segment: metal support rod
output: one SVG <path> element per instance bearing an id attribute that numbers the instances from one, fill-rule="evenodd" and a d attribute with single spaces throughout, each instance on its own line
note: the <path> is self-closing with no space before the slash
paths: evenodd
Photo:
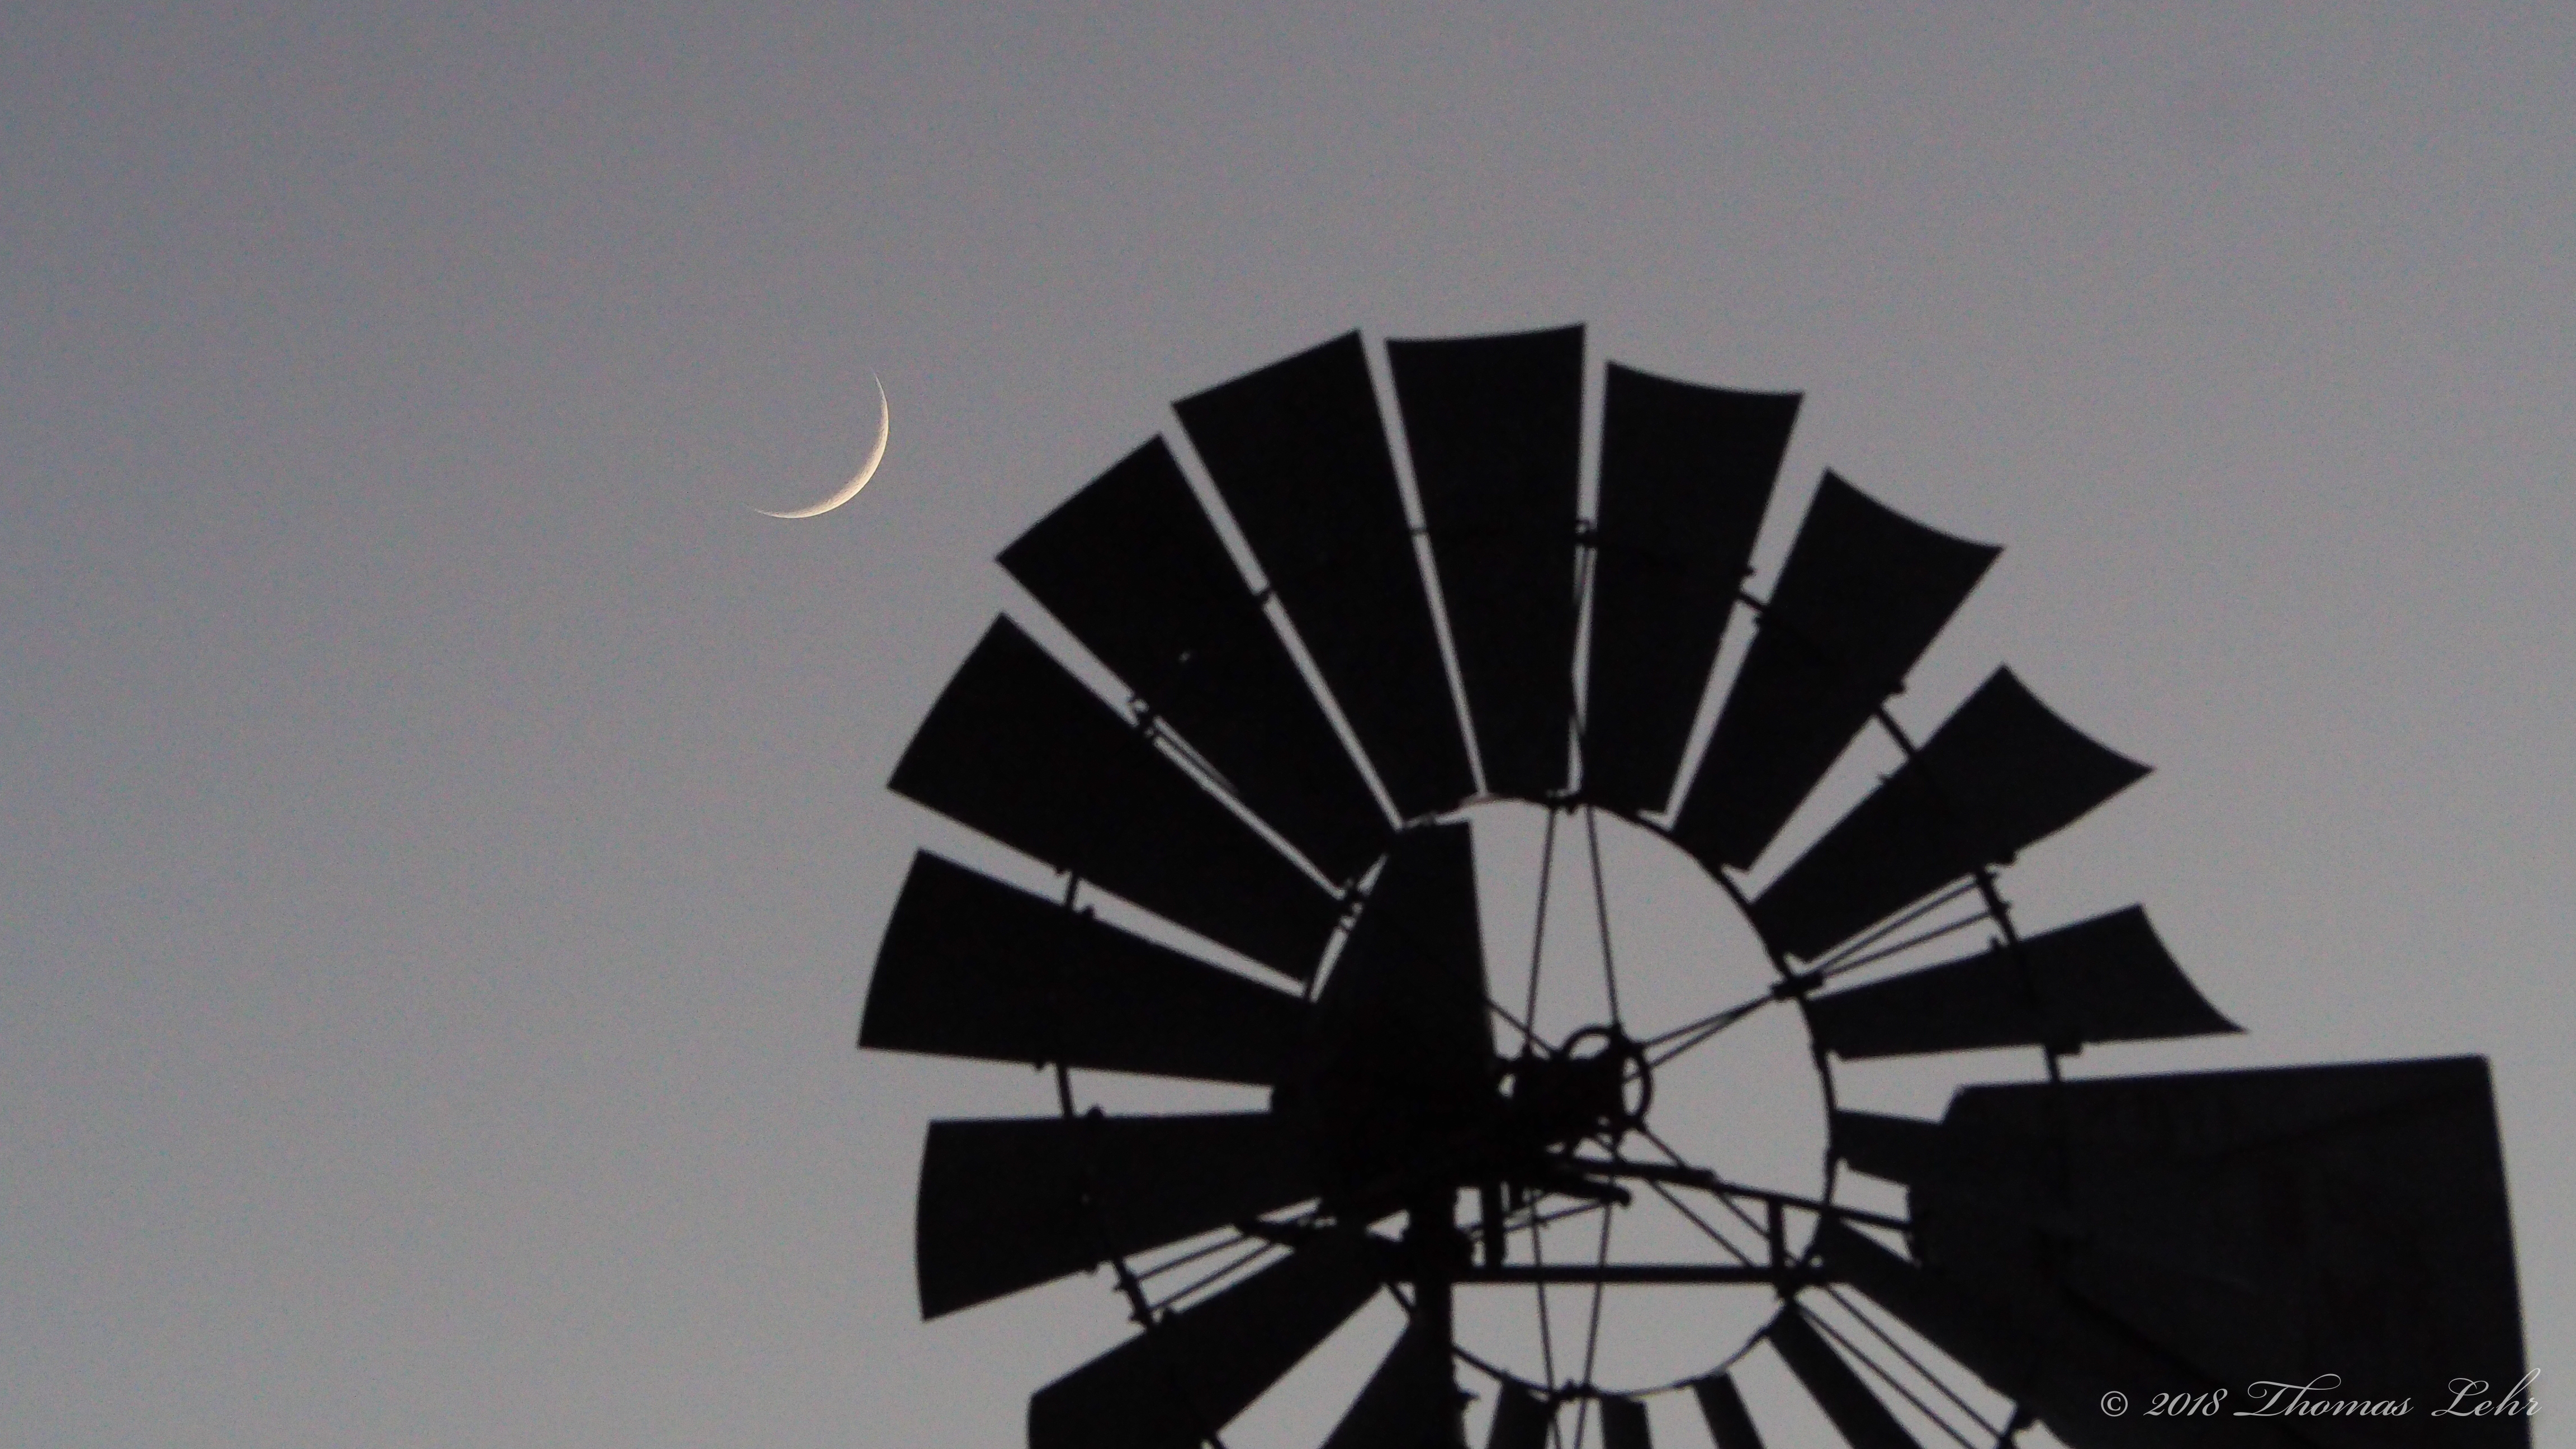
<path id="1" fill-rule="evenodd" d="M 1543 1284 L 1548 1283 L 1670 1285 L 1713 1284 L 1762 1284 L 1777 1287 L 1802 1287 L 1832 1281 L 1830 1274 L 1817 1267 L 1715 1264 L 1577 1264 L 1472 1266 L 1449 1273 L 1448 1280 L 1457 1284 Z"/>
<path id="2" fill-rule="evenodd" d="M 1413 1331 L 1435 1346 L 1443 1379 L 1452 1385 L 1453 1397 L 1438 1443 L 1464 1448 L 1463 1397 L 1454 1396 L 1454 1371 L 1450 1362 L 1456 1345 L 1452 1281 L 1466 1248 L 1456 1229 L 1454 1191 L 1442 1190 L 1423 1194 L 1408 1210 L 1403 1257 L 1412 1271 L 1414 1295 L 1410 1308 Z"/>
<path id="3" fill-rule="evenodd" d="M 1795 1208 L 1860 1224 L 1896 1230 L 1909 1230 L 1911 1225 L 1904 1219 L 1796 1195 L 1733 1183 L 1703 1168 L 1574 1156 L 1566 1165 L 1579 1172 L 1610 1177 L 1624 1177 L 1694 1187 L 1720 1197 L 1751 1199 L 1778 1208 Z"/>

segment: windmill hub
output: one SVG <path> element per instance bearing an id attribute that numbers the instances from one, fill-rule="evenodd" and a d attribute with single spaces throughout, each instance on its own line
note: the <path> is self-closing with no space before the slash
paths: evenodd
<path id="1" fill-rule="evenodd" d="M 1575 1032 L 1552 1054 L 1526 1054 L 1507 1068 L 1503 1085 L 1509 1117 L 1520 1140 L 1532 1146 L 1555 1147 L 1598 1137 L 1614 1140 L 1643 1123 L 1654 1092 L 1651 1065 L 1641 1045 L 1616 1025 L 1589 1025 Z"/>

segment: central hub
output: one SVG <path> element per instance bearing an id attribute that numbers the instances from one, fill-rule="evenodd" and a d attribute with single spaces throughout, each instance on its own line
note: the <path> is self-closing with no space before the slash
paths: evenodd
<path id="1" fill-rule="evenodd" d="M 1730 1346 L 1761 1330 L 1779 1306 L 1769 1289 L 1696 1293 L 1614 1283 L 1594 1305 L 1583 1277 L 1598 1262 L 1618 1272 L 1678 1264 L 1741 1266 L 1739 1258 L 1711 1241 L 1710 1227 L 1725 1232 L 1756 1264 L 1769 1261 L 1764 1232 L 1674 1176 L 1682 1168 L 1809 1199 L 1827 1196 L 1825 1089 L 1803 1020 L 1793 1005 L 1772 1001 L 1709 1038 L 1699 1028 L 1740 1003 L 1764 1001 L 1778 973 L 1727 885 L 1650 825 L 1510 800 L 1471 806 L 1493 1077 L 1480 1096 L 1491 1146 L 1456 1177 L 1474 1196 L 1461 1216 L 1474 1261 L 1457 1294 L 1455 1326 L 1460 1347 L 1534 1385 L 1584 1375 L 1581 1339 L 1597 1310 L 1602 1354 L 1588 1377 L 1608 1386 L 1676 1382 L 1706 1371 L 1712 1344 Z M 1804 1248 L 1807 1215 L 1790 1214 L 1788 1256 Z M 1553 1313 L 1553 1350 L 1541 1320 Z M 1762 1207 L 1739 1201 L 1759 1225 Z"/>
<path id="2" fill-rule="evenodd" d="M 1553 1053 L 1529 1053 L 1507 1066 L 1501 1086 L 1512 1134 L 1524 1147 L 1551 1149 L 1599 1137 L 1613 1143 L 1642 1123 L 1653 1094 L 1651 1066 L 1642 1047 L 1616 1025 L 1592 1025 L 1576 1031 Z"/>

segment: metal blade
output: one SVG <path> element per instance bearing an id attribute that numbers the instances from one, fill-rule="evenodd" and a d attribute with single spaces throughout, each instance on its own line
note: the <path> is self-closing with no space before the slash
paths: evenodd
<path id="1" fill-rule="evenodd" d="M 1672 381 L 1612 364 L 1607 369 L 1600 470 L 1600 499 L 1584 724 L 1583 791 L 1586 798 L 1629 814 L 1666 805 L 1726 624 L 1736 602 L 1801 399 L 1797 396 L 1737 392 Z"/>
<path id="2" fill-rule="evenodd" d="M 1810 508 L 1673 827 L 1675 841 L 1710 865 L 1750 865 L 1905 675 L 2000 551 L 1932 531 L 1879 505 L 1828 472 Z"/>
<path id="3" fill-rule="evenodd" d="M 2147 768 L 2098 745 L 2050 712 L 2006 670 L 1998 670 L 1904 764 L 1763 891 L 1749 913 L 1767 941 L 1791 956 L 1810 960 L 1874 922 L 1980 867 L 2008 862 L 2022 848 L 2062 828 L 2147 773 Z"/>
<path id="4" fill-rule="evenodd" d="M 1691 1386 L 1718 1449 L 1764 1449 L 1764 1444 L 1729 1373 L 1718 1373 L 1693 1381 Z"/>
<path id="5" fill-rule="evenodd" d="M 1809 1324 L 1802 1310 L 1793 1302 L 1784 1306 L 1765 1332 L 1770 1342 L 1853 1449 L 1920 1449 L 1919 1445 L 1837 1352 Z"/>
<path id="6" fill-rule="evenodd" d="M 1314 1122 L 1328 1198 L 1360 1191 L 1405 1172 L 1487 1119 L 1494 1102 L 1493 1054 L 1469 825 L 1419 826 L 1400 835 L 1317 1002 L 1315 1033 L 1292 1081 L 1283 1086 L 1282 1109 Z"/>
<path id="7" fill-rule="evenodd" d="M 1387 343 L 1388 358 L 1487 787 L 1494 793 L 1537 800 L 1564 788 L 1572 723 L 1575 628 L 1575 532 L 1582 401 L 1583 332 L 1578 327 L 1514 335 Z"/>
<path id="8" fill-rule="evenodd" d="M 1500 1387 L 1485 1449 L 1543 1449 L 1547 1442 L 1553 1415 L 1552 1407 L 1519 1383 L 1507 1381 Z"/>
<path id="9" fill-rule="evenodd" d="M 1834 1155 L 1858 1171 L 1910 1186 L 1939 1171 L 1952 1145 L 1936 1123 L 1844 1109 L 1833 1112 L 1829 1122 Z"/>
<path id="10" fill-rule="evenodd" d="M 2018 956 L 2000 943 L 1984 953 L 1808 1000 L 1808 1018 L 1816 1044 L 1846 1059 L 2044 1044 L 2066 1053 L 2092 1043 L 2179 1038 L 2239 1031 L 2200 995 L 2165 951 L 2141 908 L 2133 907 L 2023 939 Z"/>
<path id="11" fill-rule="evenodd" d="M 2067 1153 L 2049 1139 L 2015 1132 L 1951 1130 L 1940 1123 L 1840 1109 L 1830 1116 L 1835 1156 L 1857 1171 L 1941 1196 L 1951 1202 L 1973 1200 L 1980 1208 L 2063 1233 L 2075 1231 L 2060 1182 Z"/>
<path id="12" fill-rule="evenodd" d="M 1462 1449 L 1464 1442 L 1461 1416 L 1462 1398 L 1456 1386 L 1446 1333 L 1417 1319 L 1408 1326 L 1324 1444 L 1324 1449 Z"/>
<path id="13" fill-rule="evenodd" d="M 925 1318 L 932 1318 L 1090 1267 L 1106 1258 L 1154 1248 L 1294 1203 L 1317 1193 L 1308 1154 L 1301 1139 L 1268 1113 L 1132 1118 L 1095 1117 L 940 1121 L 931 1124 L 917 1206 L 917 1271 Z"/>
<path id="14" fill-rule="evenodd" d="M 1334 880 L 1349 881 L 1376 859 L 1389 832 L 1387 822 L 1313 694 L 1195 498 L 1167 446 L 1158 438 L 1135 451 L 1007 548 L 999 561 L 1230 784 L 1246 804 Z"/>
<path id="15" fill-rule="evenodd" d="M 1399 813 L 1409 818 L 1450 807 L 1475 788 L 1400 496 L 1364 352 L 1355 332 L 1174 405 L 1193 444 Z"/>
<path id="16" fill-rule="evenodd" d="M 896 767 L 892 789 L 1031 855 L 1073 873 L 1297 979 L 1310 976 L 1338 916 L 1338 904 L 1006 619 L 997 620 L 945 689 Z"/>
<path id="17" fill-rule="evenodd" d="M 1598 1401 L 1605 1449 L 1652 1449 L 1652 1438 L 1646 1405 L 1641 1400 L 1617 1395 L 1604 1395 Z"/>
<path id="18" fill-rule="evenodd" d="M 1307 1006 L 1295 999 L 928 854 L 917 854 L 879 951 L 858 1040 L 861 1048 L 1269 1085 L 1277 1083 L 1306 1027 Z"/>
<path id="19" fill-rule="evenodd" d="M 1157 1321 L 1139 1336 L 1042 1389 L 1030 1400 L 1029 1449 L 1195 1449 L 1282 1377 L 1363 1305 L 1379 1286 L 1361 1243 L 1337 1235 L 1302 1247 L 1285 1260 L 1202 1303 Z"/>
<path id="20" fill-rule="evenodd" d="M 2340 1398 L 2413 1398 L 2420 1413 L 2454 1398 L 2448 1381 L 2466 1374 L 2504 1396 L 2525 1370 L 2516 1276 L 2491 1088 L 2483 1059 L 2460 1058 L 1972 1088 L 1955 1098 L 1940 1130 L 1970 1152 L 1997 1140 L 2043 1141 L 2062 1131 L 2067 1165 L 2054 1178 L 2073 1231 L 2049 1234 L 1966 1193 L 1927 1181 L 1911 1193 L 1917 1256 L 1954 1281 L 1979 1281 L 2012 1305 L 2074 1301 L 2137 1341 L 2216 1384 L 2293 1383 L 2339 1374 Z M 2527 1420 L 2510 1415 L 2445 1421 L 2447 1443 L 2527 1444 Z M 2366 1421 L 2317 1435 L 2321 1442 L 2358 1443 Z"/>

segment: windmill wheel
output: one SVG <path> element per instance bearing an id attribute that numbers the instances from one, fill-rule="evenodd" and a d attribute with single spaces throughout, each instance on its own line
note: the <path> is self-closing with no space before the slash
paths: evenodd
<path id="1" fill-rule="evenodd" d="M 1385 346 L 1421 524 L 1410 519 L 1366 350 L 1348 335 L 1177 405 L 1249 573 L 1165 441 L 1143 445 L 1005 550 L 1002 563 L 1130 696 L 1123 712 L 1006 618 L 953 677 L 895 771 L 894 790 L 1060 872 L 1047 896 L 924 853 L 898 898 L 871 982 L 860 1046 L 1051 1067 L 1051 1115 L 932 1123 L 921 1175 L 916 1260 L 930 1317 L 1100 1270 L 1139 1331 L 1031 1399 L 1031 1449 L 1181 1449 L 1207 1442 L 1374 1300 L 1401 1307 L 1393 1344 L 1323 1442 L 1335 1449 L 1463 1445 L 1473 1418 L 1491 1449 L 1646 1449 L 1658 1418 L 1678 1413 L 1727 1449 L 1830 1430 L 1864 1449 L 2006 1443 L 2037 1425 L 2070 1445 L 2528 1443 L 2522 1418 L 2429 1419 L 2455 1376 L 2514 1383 L 2524 1358 L 2491 1093 L 2479 1058 L 2077 1080 L 2063 1060 L 2088 1045 L 2234 1031 L 2185 979 L 2136 907 L 2025 934 L 2001 894 L 1999 870 L 2145 773 L 2065 724 L 2001 670 L 1918 742 L 1888 702 L 1997 553 L 1907 520 L 1827 474 L 1766 597 L 1743 589 L 1798 400 L 1669 382 L 1611 364 L 1601 380 L 1597 505 L 1582 506 L 1584 345 L 1575 330 Z M 1937 1121 L 1860 1107 L 1845 1074 L 2018 1047 L 2024 1078 L 1967 1087 Z M 2158 1393 L 2193 1404 L 2332 1373 L 2357 1397 L 2415 1400 L 2400 1423 L 2144 1415 Z M 1087 1103 L 1096 1072 L 1266 1089 L 1261 1109 L 1116 1116 Z M 1873 749 L 1885 778 L 1809 839 L 1804 817 Z M 1740 655 L 1695 751 L 1702 701 L 1739 615 Z M 1525 919 L 1528 950 L 1486 950 Z"/>

